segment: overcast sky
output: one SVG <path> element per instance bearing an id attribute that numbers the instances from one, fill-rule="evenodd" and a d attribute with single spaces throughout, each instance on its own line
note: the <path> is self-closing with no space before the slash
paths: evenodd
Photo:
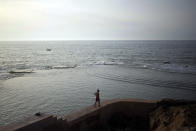
<path id="1" fill-rule="evenodd" d="M 0 0 L 0 40 L 161 40 L 180 40 L 185 39 L 187 40 L 196 39 L 196 0 Z"/>

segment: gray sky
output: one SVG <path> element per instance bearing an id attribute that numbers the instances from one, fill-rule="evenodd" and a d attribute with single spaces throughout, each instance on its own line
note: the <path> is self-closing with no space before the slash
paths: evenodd
<path id="1" fill-rule="evenodd" d="M 161 40 L 184 40 L 182 39 L 190 40 L 196 39 L 196 0 L 0 0 L 0 40 Z"/>

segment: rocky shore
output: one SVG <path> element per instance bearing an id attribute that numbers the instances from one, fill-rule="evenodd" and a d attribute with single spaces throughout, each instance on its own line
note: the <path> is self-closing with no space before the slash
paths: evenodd
<path id="1" fill-rule="evenodd" d="M 194 101 L 176 100 L 169 99 L 165 99 L 158 102 L 157 101 L 157 106 L 150 114 L 150 126 L 151 130 L 156 131 L 168 131 L 173 130 L 184 131 L 191 131 L 196 130 L 196 102 Z"/>

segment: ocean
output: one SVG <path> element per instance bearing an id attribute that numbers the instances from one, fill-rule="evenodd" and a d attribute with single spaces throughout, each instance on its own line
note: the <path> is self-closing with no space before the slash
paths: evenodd
<path id="1" fill-rule="evenodd" d="M 59 116 L 63 116 L 67 114 L 78 110 L 90 105 L 94 104 L 95 98 L 94 93 L 99 88 L 101 101 L 110 99 L 121 98 L 133 98 L 159 100 L 164 98 L 183 99 L 196 100 L 196 41 L 16 41 L 6 42 L 1 41 L 0 44 L 0 126 L 19 121 L 33 115 L 37 112 L 42 112 Z"/>

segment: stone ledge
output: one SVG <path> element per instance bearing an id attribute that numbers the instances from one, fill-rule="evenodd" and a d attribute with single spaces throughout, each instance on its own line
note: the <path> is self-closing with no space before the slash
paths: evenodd
<path id="1" fill-rule="evenodd" d="M 56 117 L 52 115 L 44 114 L 39 115 L 41 116 L 35 116 L 35 115 L 26 119 L 25 119 L 22 121 L 8 125 L 4 127 L 0 128 L 0 131 L 15 131 L 22 130 L 22 129 L 27 127 L 28 126 L 35 124 L 39 124 L 40 122 L 52 120 L 56 119 Z"/>
<path id="2" fill-rule="evenodd" d="M 111 99 L 113 100 L 109 100 L 102 102 L 101 103 L 101 107 L 94 107 L 94 105 L 92 105 L 88 107 L 83 109 L 70 114 L 62 118 L 65 120 L 65 119 L 69 122 L 74 121 L 74 120 L 79 118 L 82 117 L 83 117 L 90 113 L 101 110 L 103 108 L 109 105 L 121 102 L 139 103 L 145 103 L 154 104 L 158 101 L 154 100 L 150 100 L 138 99 Z"/>

